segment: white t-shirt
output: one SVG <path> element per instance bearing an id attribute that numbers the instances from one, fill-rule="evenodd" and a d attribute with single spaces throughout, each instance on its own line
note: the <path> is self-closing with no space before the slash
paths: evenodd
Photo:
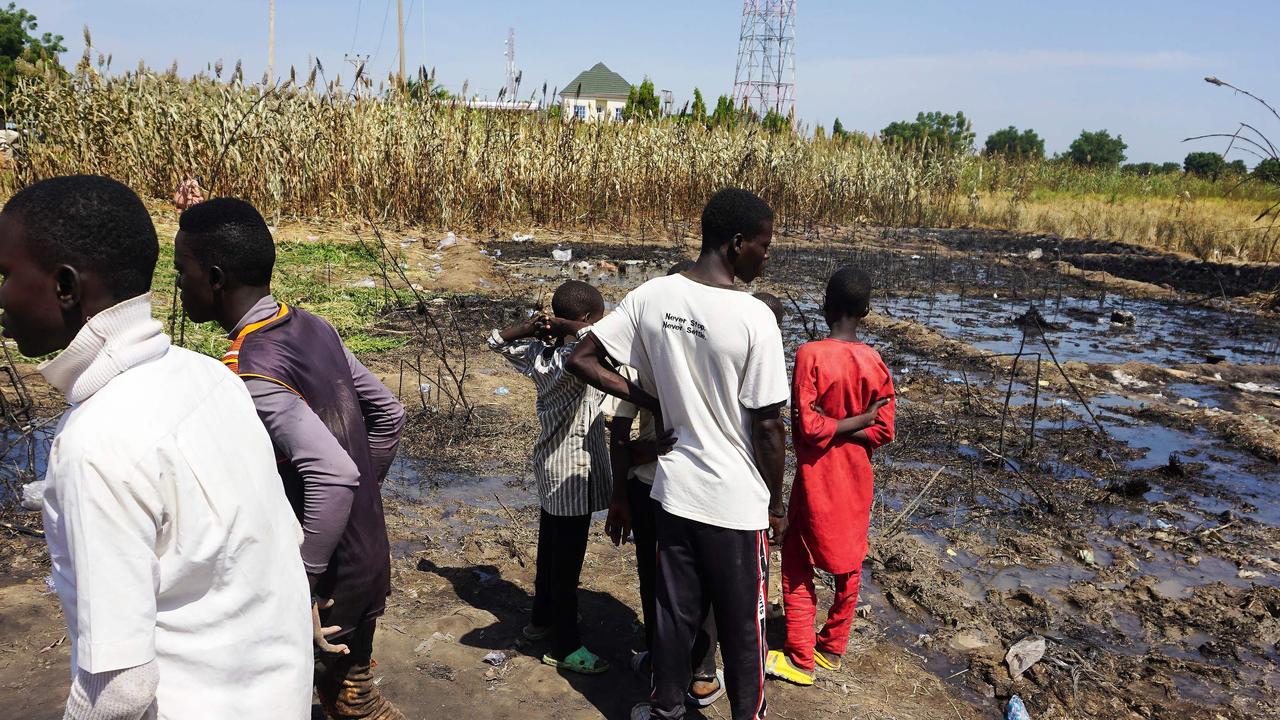
<path id="1" fill-rule="evenodd" d="M 45 502 L 45 526 L 56 586 L 68 625 L 73 667 L 92 673 L 130 668 L 155 659 L 159 675 L 156 704 L 159 719 L 227 718 L 298 719 L 310 717 L 313 662 L 308 588 L 299 551 L 302 532 L 284 494 L 271 444 L 242 380 L 214 360 L 176 347 L 161 356 L 125 370 L 65 414 L 50 451 Z"/>
<path id="2" fill-rule="evenodd" d="M 729 529 L 756 530 L 768 528 L 769 491 L 754 462 L 750 411 L 787 402 L 789 394 L 783 346 L 776 319 L 767 306 L 746 292 L 702 284 L 681 275 L 652 279 L 626 296 L 614 312 L 595 325 L 592 332 L 614 360 L 637 369 L 645 388 L 654 388 L 661 404 L 665 426 L 674 430 L 678 441 L 671 452 L 660 457 L 652 495 L 668 513 Z"/>

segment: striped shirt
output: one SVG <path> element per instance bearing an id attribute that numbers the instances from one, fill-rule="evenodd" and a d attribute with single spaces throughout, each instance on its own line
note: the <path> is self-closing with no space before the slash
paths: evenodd
<path id="1" fill-rule="evenodd" d="M 542 431 L 534 444 L 532 463 L 538 486 L 541 507 L 550 515 L 565 516 L 586 515 L 606 508 L 612 493 L 612 480 L 601 406 L 604 396 L 600 391 L 585 384 L 566 370 L 565 363 L 576 342 L 555 348 L 533 338 L 505 343 L 495 328 L 488 339 L 489 347 L 507 359 L 516 370 L 533 381 L 537 390 L 536 411 Z"/>

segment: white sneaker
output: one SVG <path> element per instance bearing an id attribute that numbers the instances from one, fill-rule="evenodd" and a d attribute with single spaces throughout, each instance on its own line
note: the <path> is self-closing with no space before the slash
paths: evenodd
<path id="1" fill-rule="evenodd" d="M 650 720 L 651 716 L 651 711 L 650 704 L 647 702 L 636 704 L 632 709 L 630 715 L 630 720 Z"/>

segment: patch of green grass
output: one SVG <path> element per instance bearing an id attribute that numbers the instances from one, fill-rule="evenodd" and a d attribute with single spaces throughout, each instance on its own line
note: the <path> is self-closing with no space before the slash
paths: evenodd
<path id="1" fill-rule="evenodd" d="M 407 344 L 407 340 L 400 337 L 374 336 L 362 333 L 359 333 L 345 337 L 344 342 L 347 347 L 353 354 L 362 355 L 382 353 L 401 348 Z"/>

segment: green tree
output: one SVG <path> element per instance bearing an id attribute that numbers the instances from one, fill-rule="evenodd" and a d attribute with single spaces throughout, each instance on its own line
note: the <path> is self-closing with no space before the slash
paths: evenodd
<path id="1" fill-rule="evenodd" d="M 986 156 L 999 155 L 1019 159 L 1043 159 L 1045 155 L 1043 139 L 1032 129 L 1020 131 L 1012 125 L 992 133 L 986 140 L 983 152 Z"/>
<path id="2" fill-rule="evenodd" d="M 767 130 L 774 132 L 779 132 L 789 130 L 791 126 L 790 122 L 786 116 L 774 110 L 769 110 L 761 121 L 762 126 Z"/>
<path id="3" fill-rule="evenodd" d="M 0 9 L 0 91 L 6 98 L 21 74 L 33 67 L 50 67 L 62 70 L 56 55 L 67 50 L 62 44 L 63 36 L 45 32 L 37 38 L 37 18 L 23 8 L 18 8 L 14 2 L 10 2 L 6 9 Z"/>
<path id="4" fill-rule="evenodd" d="M 1257 164 L 1253 171 L 1253 176 L 1257 179 L 1263 182 L 1280 185 L 1280 159 L 1274 158 L 1266 158 Z"/>
<path id="5" fill-rule="evenodd" d="M 1128 164 L 1121 167 L 1122 171 L 1140 176 L 1149 176 L 1160 172 L 1160 166 L 1150 162 L 1142 162 L 1144 163 Z"/>
<path id="6" fill-rule="evenodd" d="M 918 113 L 914 122 L 896 121 L 885 127 L 881 132 L 881 138 L 887 142 L 924 146 L 930 150 L 940 149 L 952 152 L 967 152 L 973 149 L 975 138 L 970 121 L 965 116 L 963 112 L 958 112 L 954 115 L 934 111 Z"/>
<path id="7" fill-rule="evenodd" d="M 639 119 L 643 120 L 659 118 L 660 114 L 661 104 L 652 81 L 646 76 L 640 85 L 631 87 L 626 105 L 623 111 L 623 117 L 627 120 Z"/>
<path id="8" fill-rule="evenodd" d="M 1188 173 L 1207 178 L 1215 182 L 1226 169 L 1226 164 L 1222 155 L 1214 152 L 1191 152 L 1184 159 L 1183 168 Z"/>
<path id="9" fill-rule="evenodd" d="M 1106 129 L 1093 132 L 1085 131 L 1069 146 L 1066 158 L 1075 164 L 1090 167 L 1116 167 L 1124 161 L 1127 145 L 1120 136 L 1112 137 Z"/>
<path id="10" fill-rule="evenodd" d="M 693 94 L 692 106 L 690 113 L 691 118 L 696 122 L 705 124 L 707 121 L 707 109 L 705 101 L 699 89 L 695 87 Z"/>
<path id="11" fill-rule="evenodd" d="M 1182 171 L 1182 167 L 1180 163 L 1174 162 L 1164 162 L 1159 167 L 1159 172 L 1165 174 L 1177 173 Z"/>
<path id="12" fill-rule="evenodd" d="M 1242 177 L 1248 175 L 1248 170 L 1247 166 L 1243 160 L 1237 159 L 1226 164 L 1225 171 L 1231 174 Z"/>
<path id="13" fill-rule="evenodd" d="M 842 140 L 845 135 L 845 130 L 840 120 L 837 116 L 832 123 L 831 138 L 834 140 Z"/>
<path id="14" fill-rule="evenodd" d="M 741 113 L 735 106 L 731 98 L 726 95 L 720 95 L 717 101 L 717 104 L 711 115 L 711 124 L 718 127 L 733 128 L 739 124 L 741 117 Z"/>

